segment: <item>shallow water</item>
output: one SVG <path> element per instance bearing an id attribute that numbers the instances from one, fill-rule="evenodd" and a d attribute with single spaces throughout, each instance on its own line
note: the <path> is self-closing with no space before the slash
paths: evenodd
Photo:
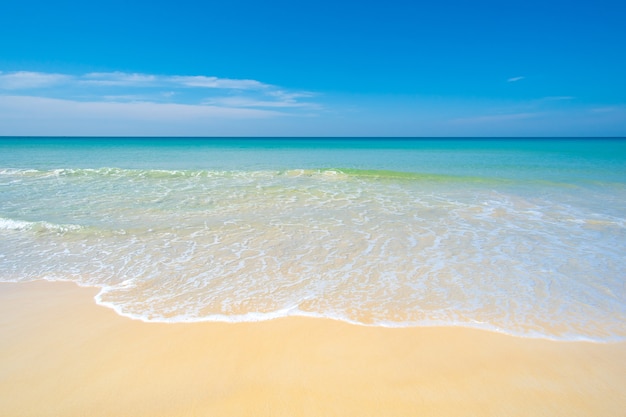
<path id="1" fill-rule="evenodd" d="M 368 325 L 394 326 L 457 325 L 483 328 L 522 336 L 603 341 L 626 340 L 626 140 L 486 140 L 152 139 L 30 139 L 0 138 L 0 281 L 69 280 L 102 288 L 97 300 L 124 315 L 149 321 L 248 321 L 291 315 L 328 317 Z"/>

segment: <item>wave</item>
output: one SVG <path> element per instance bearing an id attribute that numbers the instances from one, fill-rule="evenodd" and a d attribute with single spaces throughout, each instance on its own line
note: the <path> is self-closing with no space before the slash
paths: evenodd
<path id="1" fill-rule="evenodd" d="M 624 242 L 623 194 L 611 189 L 575 190 L 513 180 L 350 168 L 335 168 L 239 171 L 99 168 L 38 170 L 0 169 L 4 205 L 0 216 L 0 281 L 41 279 L 66 280 L 101 288 L 97 301 L 125 316 L 147 321 L 255 321 L 294 315 L 318 316 L 364 325 L 395 327 L 445 325 L 487 328 L 501 332 L 564 339 L 586 338 L 603 341 L 625 335 L 622 281 Z"/>
<path id="2" fill-rule="evenodd" d="M 83 230 L 85 227 L 74 224 L 56 224 L 44 221 L 26 221 L 0 217 L 0 230 L 19 231 L 51 232 L 62 233 Z"/>
<path id="3" fill-rule="evenodd" d="M 131 169 L 112 167 L 100 168 L 63 168 L 46 170 L 28 169 L 0 168 L 0 177 L 5 176 L 28 179 L 63 178 L 89 178 L 143 180 L 158 180 L 203 178 L 212 179 L 262 179 L 307 177 L 322 180 L 342 180 L 407 182 L 441 184 L 470 184 L 480 186 L 504 186 L 520 184 L 574 188 L 579 185 L 616 187 L 624 189 L 626 184 L 617 182 L 580 179 L 576 183 L 550 180 L 545 178 L 526 179 L 522 178 L 506 178 L 490 176 L 458 175 L 441 174 L 433 172 L 423 172 L 401 171 L 381 169 L 365 169 L 348 167 L 326 168 L 311 168 L 276 170 L 203 170 Z"/>
<path id="4" fill-rule="evenodd" d="M 104 284 L 85 283 L 61 277 L 44 277 L 43 280 L 50 282 L 71 282 L 81 287 L 98 288 L 99 292 L 93 297 L 96 304 L 113 310 L 117 315 L 146 323 L 167 323 L 171 324 L 182 323 L 248 323 L 261 322 L 290 317 L 300 317 L 316 319 L 334 320 L 357 326 L 391 328 L 434 327 L 456 327 L 477 329 L 515 337 L 567 342 L 617 343 L 626 341 L 626 336 L 619 334 L 596 336 L 581 334 L 571 330 L 557 335 L 538 330 L 515 330 L 511 328 L 500 327 L 491 323 L 468 319 L 462 320 L 432 320 L 402 321 L 376 320 L 369 322 L 361 321 L 335 311 L 319 312 L 302 310 L 297 302 L 293 305 L 266 312 L 253 311 L 241 314 L 234 314 L 214 313 L 201 316 L 184 314 L 167 316 L 152 312 L 140 313 L 127 308 L 131 306 L 120 301 L 105 301 L 103 296 L 115 288 Z M 22 281 L 0 281 L 1 282 L 24 282 Z M 122 284 L 117 287 L 125 286 Z"/>
<path id="5" fill-rule="evenodd" d="M 278 177 L 308 177 L 323 180 L 348 180 L 352 179 L 381 181 L 388 180 L 396 181 L 464 183 L 483 183 L 504 184 L 512 181 L 499 178 L 453 175 L 430 173 L 373 169 L 345 168 L 326 168 L 246 171 L 236 170 L 172 170 L 150 169 L 129 169 L 110 167 L 101 168 L 66 168 L 47 170 L 0 168 L 0 175 L 36 179 L 52 178 L 91 177 L 142 179 L 170 179 L 193 178 L 223 178 L 254 179 Z"/>

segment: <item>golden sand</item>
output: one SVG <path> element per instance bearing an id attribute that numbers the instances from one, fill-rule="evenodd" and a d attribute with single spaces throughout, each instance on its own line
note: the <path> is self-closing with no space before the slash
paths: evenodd
<path id="1" fill-rule="evenodd" d="M 626 416 L 626 343 L 602 344 L 524 339 L 477 330 L 457 328 L 418 328 L 392 329 L 356 326 L 324 319 L 290 318 L 257 323 L 227 324 L 216 323 L 158 324 L 129 320 L 93 303 L 94 289 L 79 288 L 70 283 L 39 282 L 23 284 L 0 284 L 0 416 L 419 416 Z"/>

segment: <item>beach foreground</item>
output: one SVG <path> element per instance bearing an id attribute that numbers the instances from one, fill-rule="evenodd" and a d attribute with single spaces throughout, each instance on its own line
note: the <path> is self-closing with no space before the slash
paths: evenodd
<path id="1" fill-rule="evenodd" d="M 262 322 L 233 324 L 219 323 L 168 324 L 133 321 L 94 303 L 95 288 L 81 288 L 71 283 L 0 283 L 0 415 L 7 416 L 413 416 L 620 416 L 626 408 L 626 343 L 605 344 L 528 339 L 463 328 L 387 328 L 356 326 L 326 319 L 288 318 Z"/>

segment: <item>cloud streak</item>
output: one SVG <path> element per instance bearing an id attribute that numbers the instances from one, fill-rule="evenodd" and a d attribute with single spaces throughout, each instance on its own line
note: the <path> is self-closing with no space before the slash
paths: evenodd
<path id="1" fill-rule="evenodd" d="M 74 81 L 82 85 L 103 86 L 117 86 L 134 87 L 136 88 L 157 86 L 158 76 L 153 75 L 133 73 L 113 72 L 108 72 L 104 73 L 90 73 L 74 77 Z"/>
<path id="2" fill-rule="evenodd" d="M 293 99 L 273 100 L 260 100 L 237 96 L 230 96 L 226 97 L 217 97 L 206 101 L 202 104 L 241 108 L 308 108 L 310 109 L 319 108 L 319 106 L 313 103 L 305 102 L 299 102 Z"/>
<path id="3" fill-rule="evenodd" d="M 164 75 L 118 72 L 95 72 L 83 74 L 65 74 L 24 71 L 0 72 L 0 94 L 24 95 L 63 100 L 89 102 L 109 102 L 117 100 L 123 102 L 143 101 L 147 102 L 195 105 L 213 105 L 232 108 L 280 108 L 289 109 L 305 108 L 314 109 L 320 106 L 309 101 L 313 94 L 307 92 L 289 91 L 273 85 L 250 79 L 235 79 L 201 75 Z"/>
<path id="4" fill-rule="evenodd" d="M 219 78 L 214 76 L 181 76 L 177 75 L 169 76 L 137 73 L 109 72 L 89 73 L 80 75 L 58 74 L 27 71 L 17 71 L 15 72 L 0 72 L 0 89 L 13 90 L 38 88 L 66 84 L 71 84 L 93 86 L 120 86 L 138 88 L 166 86 L 191 87 L 222 89 L 254 90 L 267 89 L 275 91 L 276 87 L 255 80 Z"/>
<path id="5" fill-rule="evenodd" d="M 262 131 L 297 120 L 308 119 L 323 107 L 312 101 L 314 94 L 287 89 L 255 80 L 223 78 L 201 75 L 166 75 L 119 72 L 95 72 L 80 74 L 70 74 L 18 71 L 14 72 L 0 72 L 0 135 L 198 135 L 202 136 L 221 135 L 257 135 Z"/>
<path id="6" fill-rule="evenodd" d="M 170 103 L 158 103 L 141 101 L 131 102 L 78 101 L 27 96 L 0 95 L 0 135 L 76 135 L 80 136 L 101 135 L 110 135 L 114 136 L 133 135 L 165 136 L 172 135 L 208 136 L 233 134 L 238 135 L 250 135 L 254 133 L 254 127 L 267 122 L 273 123 L 284 118 L 284 114 L 273 110 L 249 108 L 237 108 L 212 105 L 197 105 Z"/>
<path id="7" fill-rule="evenodd" d="M 507 79 L 507 82 L 511 83 L 513 82 L 517 82 L 522 80 L 526 78 L 523 76 L 515 76 L 517 77 L 512 77 Z"/>
<path id="8" fill-rule="evenodd" d="M 23 71 L 19 71 L 15 72 L 0 72 L 0 90 L 15 90 L 34 89 L 45 88 L 62 84 L 70 81 L 73 78 L 64 74 L 46 73 Z"/>
<path id="9" fill-rule="evenodd" d="M 227 79 L 214 77 L 200 76 L 176 76 L 166 78 L 166 81 L 177 84 L 189 87 L 214 88 L 221 89 L 253 90 L 268 89 L 272 89 L 273 87 L 267 84 L 262 83 L 258 81 L 245 79 L 240 80 L 236 79 Z"/>

